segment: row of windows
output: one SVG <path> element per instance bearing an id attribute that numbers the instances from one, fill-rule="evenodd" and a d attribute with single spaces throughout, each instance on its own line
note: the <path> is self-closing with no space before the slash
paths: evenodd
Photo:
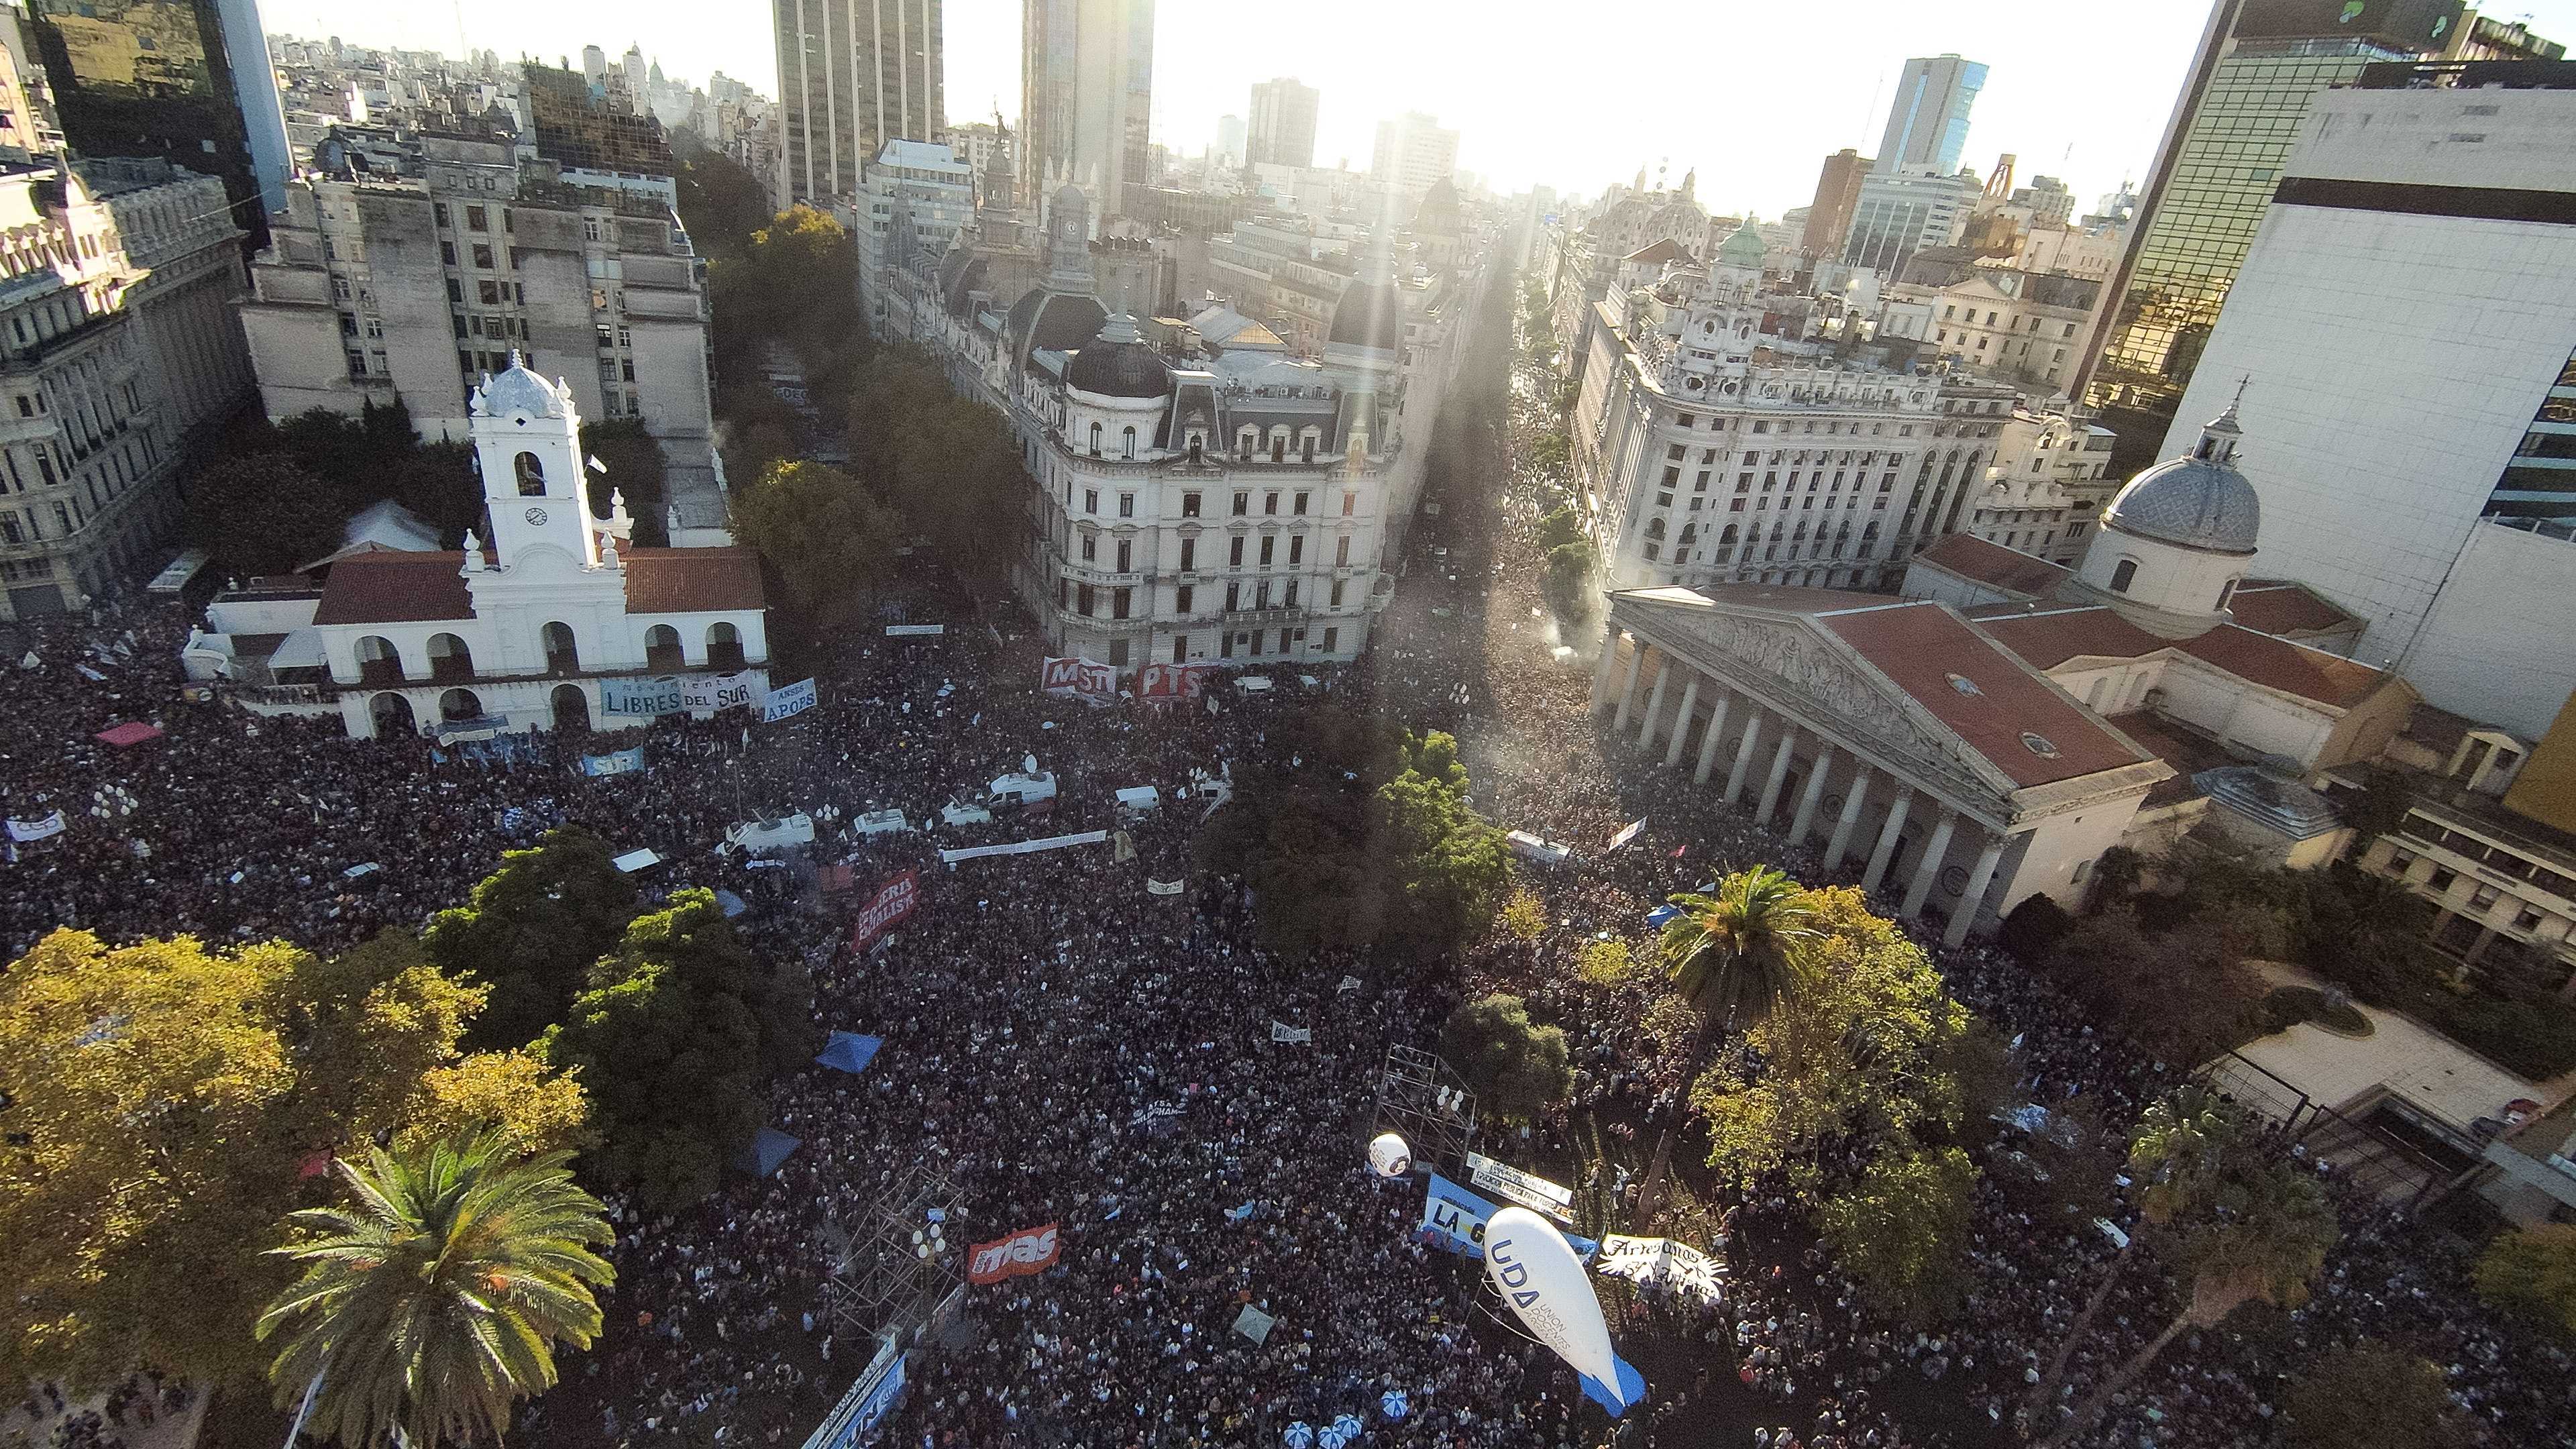
<path id="1" fill-rule="evenodd" d="M 1290 499 L 1288 515 L 1302 517 L 1308 515 L 1311 496 L 1309 491 L 1298 490 L 1291 493 L 1270 490 L 1262 495 L 1262 516 L 1280 516 L 1283 497 Z M 1186 491 L 1181 496 L 1181 518 L 1203 517 L 1203 494 L 1199 491 Z M 1121 490 L 1116 496 L 1115 517 L 1136 518 L 1136 493 Z M 1092 516 L 1101 516 L 1101 491 L 1087 487 L 1082 492 L 1082 512 Z M 1250 517 L 1251 490 L 1240 490 L 1233 493 L 1231 517 Z M 1355 517 L 1356 491 L 1341 492 L 1340 514 L 1344 517 Z M 1069 478 L 1065 485 L 1065 504 L 1071 507 L 1073 484 Z"/>
<path id="2" fill-rule="evenodd" d="M 1268 647 L 1270 634 L 1268 630 L 1228 631 L 1218 634 L 1219 657 L 1229 659 L 1237 657 L 1262 657 L 1266 652 L 1286 656 L 1308 641 L 1308 629 L 1283 627 L 1277 631 L 1275 647 Z M 1130 663 L 1130 640 L 1115 638 L 1107 642 L 1107 661 L 1112 667 L 1123 668 Z M 1171 659 L 1172 663 L 1186 663 L 1190 656 L 1191 635 L 1177 634 L 1172 640 Z M 1321 634 L 1320 651 L 1326 654 L 1338 653 L 1338 627 L 1326 627 Z"/>
<path id="3" fill-rule="evenodd" d="M 1097 563 L 1099 534 L 1086 529 L 1077 531 L 1076 546 L 1079 558 L 1085 563 Z M 1114 540 L 1115 573 L 1133 572 L 1133 540 L 1122 538 Z M 1180 539 L 1177 572 L 1187 573 L 1196 571 L 1196 538 Z M 1258 567 L 1269 568 L 1275 563 L 1276 534 L 1262 534 L 1258 541 Z M 1287 565 L 1294 567 L 1303 565 L 1305 534 L 1288 535 Z M 1239 568 L 1245 565 L 1246 537 L 1237 535 L 1230 537 L 1228 567 Z M 1335 568 L 1350 567 L 1351 537 L 1346 534 L 1335 537 Z"/>
<path id="4" fill-rule="evenodd" d="M 1134 588 L 1130 586 L 1101 587 L 1060 579 L 1058 606 L 1086 618 L 1102 617 L 1100 610 L 1105 603 L 1109 620 L 1123 620 L 1133 618 Z M 1274 608 L 1271 580 L 1256 580 L 1249 583 L 1230 581 L 1225 586 L 1224 611 L 1228 613 Z M 1301 588 L 1299 579 L 1285 580 L 1274 606 L 1289 609 L 1300 608 Z M 1174 615 L 1185 617 L 1194 613 L 1195 587 L 1182 584 L 1175 589 Z M 1345 606 L 1346 581 L 1332 580 L 1328 587 L 1327 608 L 1339 609 Z"/>

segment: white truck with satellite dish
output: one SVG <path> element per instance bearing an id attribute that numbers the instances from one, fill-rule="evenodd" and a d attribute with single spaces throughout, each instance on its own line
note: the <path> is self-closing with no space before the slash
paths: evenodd
<path id="1" fill-rule="evenodd" d="M 994 811 L 1018 811 L 1028 813 L 1044 813 L 1051 810 L 1058 793 L 1057 780 L 1053 773 L 1040 771 L 1034 754 L 1023 757 L 1020 770 L 995 777 L 989 784 L 987 806 Z"/>

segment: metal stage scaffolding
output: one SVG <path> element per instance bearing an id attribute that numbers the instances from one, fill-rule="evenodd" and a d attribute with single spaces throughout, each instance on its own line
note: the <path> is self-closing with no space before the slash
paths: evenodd
<path id="1" fill-rule="evenodd" d="M 906 1342 L 929 1322 L 938 1306 L 961 1286 L 965 1228 L 961 1194 L 942 1173 L 926 1167 L 899 1178 L 849 1229 L 825 1288 L 829 1312 L 854 1335 L 868 1339 L 889 1335 Z"/>
<path id="2" fill-rule="evenodd" d="M 1395 1132 L 1404 1138 L 1416 1163 L 1432 1165 L 1454 1175 L 1464 1176 L 1467 1154 L 1477 1145 L 1476 1099 L 1457 1072 L 1434 1053 L 1402 1045 L 1392 1045 L 1382 1069 L 1371 1133 Z"/>

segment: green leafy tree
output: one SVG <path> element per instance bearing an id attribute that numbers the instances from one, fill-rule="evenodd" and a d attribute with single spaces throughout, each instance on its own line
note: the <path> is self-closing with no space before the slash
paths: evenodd
<path id="1" fill-rule="evenodd" d="M 1588 539 L 1577 539 L 1549 550 L 1545 555 L 1542 592 L 1552 610 L 1567 623 L 1579 622 L 1592 616 L 1597 603 L 1592 586 L 1599 562 L 1598 551 Z"/>
<path id="2" fill-rule="evenodd" d="M 2191 920 L 2161 935 L 2147 933 L 2133 909 L 2117 906 L 2080 921 L 2040 963 L 2100 1020 L 2167 1061 L 2199 1062 L 2258 1033 L 2263 989 L 2260 979 L 2244 967 L 2229 931 Z"/>
<path id="3" fill-rule="evenodd" d="M 1491 917 L 1511 878 L 1504 833 L 1481 818 L 1467 802 L 1468 777 L 1451 736 L 1434 731 L 1405 743 L 1404 768 L 1377 790 L 1390 899 L 1387 921 L 1391 936 L 1428 956 L 1457 950 Z"/>
<path id="4" fill-rule="evenodd" d="M 1615 939 L 1587 942 L 1579 952 L 1577 972 L 1581 979 L 1595 986 L 1613 987 L 1631 980 L 1637 973 L 1637 966 L 1627 942 Z"/>
<path id="5" fill-rule="evenodd" d="M 768 188 L 757 175 L 722 153 L 702 145 L 691 149 L 682 160 L 680 175 L 676 177 L 677 211 L 696 251 L 718 260 L 738 260 L 751 248 L 753 235 L 773 220 Z"/>
<path id="6" fill-rule="evenodd" d="M 818 630 L 838 629 L 866 617 L 893 574 L 903 534 L 899 517 L 876 501 L 849 475 L 823 464 L 799 461 L 775 464 L 751 486 L 736 490 L 730 503 L 734 536 L 756 548 L 775 568 L 802 617 Z"/>
<path id="7" fill-rule="evenodd" d="M 383 464 L 384 496 L 406 509 L 437 530 L 443 547 L 459 547 L 467 530 L 481 530 L 483 499 L 470 445 L 462 442 L 425 442 Z"/>
<path id="8" fill-rule="evenodd" d="M 1214 817 L 1199 849 L 1209 868 L 1239 875 L 1254 894 L 1258 937 L 1266 948 L 1290 957 L 1307 957 L 1320 950 L 1357 947 L 1377 940 L 1386 908 L 1383 886 L 1370 860 L 1371 796 L 1355 785 L 1262 771 L 1243 781 L 1236 800 Z"/>
<path id="9" fill-rule="evenodd" d="M 609 518 L 613 494 L 622 497 L 634 522 L 634 544 L 651 547 L 668 546 L 666 453 L 640 419 L 625 418 L 583 422 L 579 438 L 588 504 L 595 519 Z"/>
<path id="10" fill-rule="evenodd" d="M 507 1058 L 459 1057 L 458 1043 L 485 993 L 430 968 L 408 937 L 391 934 L 333 960 L 273 942 L 213 952 L 191 937 L 109 948 L 88 934 L 57 930 L 0 975 L 0 1277 L 0 1375 L 110 1385 L 142 1365 L 209 1381 L 257 1372 L 252 1330 L 262 1303 L 287 1280 L 287 1269 L 265 1258 L 278 1219 L 309 1198 L 308 1171 L 332 1154 L 438 1115 L 441 1074 L 499 1075 L 476 1099 L 475 1116 L 530 1139 L 579 1135 L 579 1086 Z"/>
<path id="11" fill-rule="evenodd" d="M 1584 539 L 1586 535 L 1580 517 L 1570 504 L 1558 507 L 1541 517 L 1538 526 L 1540 548 L 1543 554 Z"/>
<path id="12" fill-rule="evenodd" d="M 2042 1449 L 2059 1449 L 2089 1431 L 2104 1409 L 2188 1328 L 2214 1328 L 2239 1307 L 2255 1301 L 2290 1310 L 2301 1305 L 2339 1235 L 2334 1213 L 2317 1181 L 2296 1164 L 2250 1149 L 2230 1150 L 2205 1214 L 2172 1230 L 2173 1259 L 2187 1287 L 2185 1306 L 2157 1335 L 2104 1379 L 2040 1443 Z"/>
<path id="13" fill-rule="evenodd" d="M 264 453 L 221 459 L 197 473 L 187 485 L 185 534 L 229 573 L 243 577 L 289 571 L 338 549 L 354 500 L 283 453 Z"/>
<path id="14" fill-rule="evenodd" d="M 633 883 L 615 867 L 608 845 L 588 830 L 570 826 L 547 832 L 533 849 L 505 852 L 500 869 L 475 886 L 466 904 L 433 915 L 422 940 L 430 960 L 445 972 L 489 984 L 491 998 L 470 1037 L 477 1047 L 502 1047 L 528 1044 L 565 1016 L 591 964 L 613 949 L 637 909 Z"/>
<path id="15" fill-rule="evenodd" d="M 1442 1030 L 1440 1053 L 1476 1093 L 1479 1111 L 1509 1122 L 1532 1122 L 1571 1088 L 1571 1071 L 1564 1033 L 1559 1027 L 1534 1025 L 1522 997 L 1498 993 L 1456 1007 Z"/>
<path id="16" fill-rule="evenodd" d="M 2380 837 L 2402 828 L 2412 808 L 2414 792 L 2406 774 L 2386 766 L 2364 766 L 2364 781 L 2359 790 L 2340 796 L 2336 804 L 2346 823 L 2359 834 L 2354 849 L 2355 854 Z"/>
<path id="17" fill-rule="evenodd" d="M 1956 1309 L 1972 1280 L 1966 1261 L 1978 1169 L 1961 1148 L 1947 1147 L 1890 1153 L 1873 1160 L 1851 1189 L 1825 1202 L 1817 1222 L 1822 1237 L 1868 1298 L 1901 1322 L 1920 1325 L 1941 1321 Z"/>
<path id="18" fill-rule="evenodd" d="M 848 414 L 848 441 L 853 468 L 884 498 L 893 504 L 951 565 L 970 578 L 992 578 L 999 556 L 988 546 L 993 518 L 1016 513 L 1030 483 L 1017 444 L 1000 414 L 980 401 L 958 396 L 937 363 L 916 348 L 897 346 L 877 349 L 858 370 Z"/>
<path id="19" fill-rule="evenodd" d="M 712 1192 L 728 1159 L 754 1136 L 764 1111 L 759 1089 L 770 1074 L 805 1057 L 814 1047 L 808 983 L 754 957 L 738 940 L 710 890 L 691 888 L 674 893 L 665 909 L 634 918 L 614 954 L 600 960 L 566 1020 L 543 1038 L 540 1049 L 551 1064 L 580 1070 L 601 1142 L 590 1160 L 604 1181 L 635 1187 L 645 1201 L 661 1209 L 682 1206 Z"/>
<path id="20" fill-rule="evenodd" d="M 1870 913 L 1859 890 L 1842 887 L 1808 892 L 1806 925 L 1814 933 L 1789 957 L 1789 985 L 1766 1014 L 1745 1032 L 1748 1058 L 1729 1058 L 1699 1077 L 1691 1103 L 1708 1122 L 1712 1145 L 1708 1165 L 1742 1184 L 1787 1165 L 1796 1196 L 1813 1203 L 1823 1185 L 1812 1156 L 1827 1144 L 1840 1144 L 1862 1161 L 1936 1140 L 1962 1141 L 1968 1128 L 1969 1086 L 1957 1070 L 1977 1033 L 1977 1019 L 1949 995 L 1927 956 L 1891 922 Z"/>
<path id="21" fill-rule="evenodd" d="M 337 1163 L 350 1204 L 297 1211 L 286 1219 L 295 1236 L 272 1255 L 304 1269 L 301 1278 L 275 1298 L 256 1322 L 258 1339 L 279 1342 L 268 1372 L 282 1408 L 312 1399 L 311 1428 L 355 1449 L 401 1442 L 421 1446 L 501 1440 L 516 1402 L 556 1383 L 555 1344 L 587 1348 L 602 1328 L 595 1290 L 614 1282 L 613 1268 L 595 1251 L 613 1240 L 600 1203 L 572 1183 L 565 1152 L 525 1159 L 498 1134 L 392 1151 L 370 1148 L 366 1167 Z"/>
<path id="22" fill-rule="evenodd" d="M 2491 1242 L 2475 1264 L 2473 1279 L 2478 1294 L 2487 1304 L 2562 1337 L 2576 1337 L 2576 1225 L 2550 1224 L 2506 1233 Z"/>
<path id="23" fill-rule="evenodd" d="M 2469 1426 L 2449 1397 L 2441 1369 L 2419 1356 L 2379 1342 L 2367 1341 L 2327 1353 L 2301 1374 L 2284 1397 L 2283 1441 L 2288 1449 L 2438 1449 L 2470 1442 Z"/>
<path id="24" fill-rule="evenodd" d="M 1686 1081 L 1698 1080 L 1728 1025 L 1739 1018 L 1761 1019 L 1794 984 L 1790 962 L 1792 948 L 1819 935 L 1809 923 L 1816 910 L 1807 893 L 1783 872 L 1764 865 L 1727 876 L 1714 895 L 1683 893 L 1668 898 L 1680 913 L 1664 925 L 1660 941 L 1667 979 L 1677 995 L 1699 1013 L 1702 1025 L 1686 1059 Z M 1673 1145 L 1687 1106 L 1678 1101 L 1661 1124 L 1649 1171 L 1638 1198 L 1638 1222 L 1650 1221 L 1659 1203 Z"/>
<path id="25" fill-rule="evenodd" d="M 1497 926 L 1511 939 L 1525 943 L 1534 943 L 1544 935 L 1548 925 L 1545 904 L 1534 892 L 1523 886 L 1513 891 L 1497 915 Z"/>

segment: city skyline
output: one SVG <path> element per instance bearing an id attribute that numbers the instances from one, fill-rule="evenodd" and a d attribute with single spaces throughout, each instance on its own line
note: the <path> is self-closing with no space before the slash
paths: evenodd
<path id="1" fill-rule="evenodd" d="M 1965 145 L 1964 162 L 1984 173 L 2004 151 L 2017 154 L 2020 173 L 2061 176 L 2083 205 L 2147 170 L 2207 11 L 2194 3 L 2095 16 L 2029 1 L 1935 8 L 1872 0 L 1854 6 L 1848 33 L 1868 36 L 1866 50 L 1840 49 L 1846 70 L 1781 64 L 1729 68 L 1725 90 L 1677 77 L 1661 86 L 1631 75 L 1639 26 L 1652 27 L 1660 54 L 1799 56 L 1814 43 L 1800 17 L 1780 12 L 1675 15 L 1639 0 L 1616 0 L 1578 27 L 1553 27 L 1535 2 L 1467 8 L 1447 0 L 1389 6 L 1318 0 L 1287 30 L 1209 7 L 1167 6 L 1159 19 L 1152 139 L 1181 156 L 1212 145 L 1219 115 L 1245 114 L 1253 82 L 1291 74 L 1322 91 L 1315 161 L 1366 169 L 1378 121 L 1414 108 L 1461 132 L 1459 166 L 1506 193 L 1539 184 L 1586 195 L 1660 166 L 1671 184 L 1695 167 L 1699 194 L 1712 209 L 1775 215 L 1808 202 L 1821 158 L 1844 147 L 1874 148 L 1906 59 L 1955 51 L 1990 68 Z M 566 0 L 535 12 L 489 0 L 394 14 L 342 0 L 283 0 L 265 11 L 271 31 L 339 35 L 353 43 L 553 58 L 594 42 L 614 54 L 637 42 L 671 71 L 701 82 L 718 68 L 773 94 L 778 83 L 767 11 L 710 32 L 702 10 L 667 0 Z M 951 122 L 1015 115 L 1019 105 L 1020 0 L 950 0 L 945 9 L 945 85 Z M 2529 0 L 2529 24 L 2542 35 L 2576 34 L 2576 0 Z M 1579 98 L 1593 86 L 1614 89 L 1623 106 L 1613 132 Z M 1760 118 L 1758 133 L 1728 117 Z M 1564 104 L 1531 103 L 1553 91 Z"/>

